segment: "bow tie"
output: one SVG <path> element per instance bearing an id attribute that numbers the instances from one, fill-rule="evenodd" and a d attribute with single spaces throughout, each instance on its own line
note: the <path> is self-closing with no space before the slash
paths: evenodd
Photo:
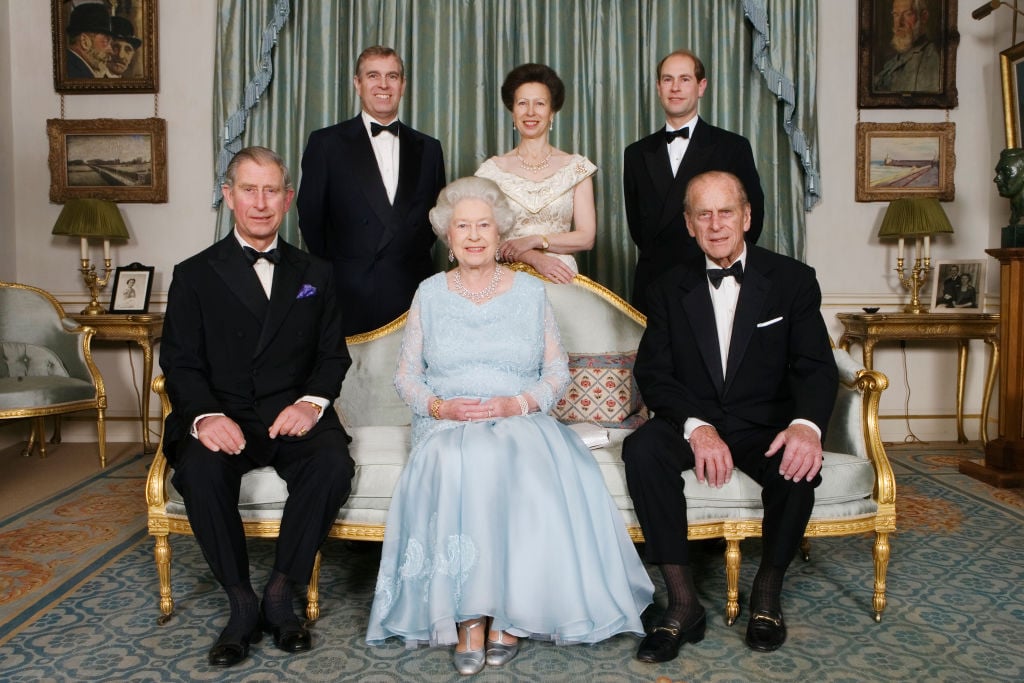
<path id="1" fill-rule="evenodd" d="M 674 131 L 665 130 L 664 133 L 667 143 L 671 144 L 673 140 L 680 137 L 684 139 L 689 139 L 689 127 L 684 127 Z"/>
<path id="2" fill-rule="evenodd" d="M 743 276 L 743 269 L 742 262 L 738 261 L 729 267 L 724 269 L 718 268 L 706 269 L 707 276 L 712 286 L 718 290 L 724 277 L 733 276 L 738 284 L 742 282 Z"/>
<path id="3" fill-rule="evenodd" d="M 387 125 L 382 125 L 373 121 L 370 124 L 371 135 L 374 137 L 378 136 L 381 132 L 385 131 L 390 133 L 396 137 L 398 137 L 399 131 L 399 122 L 396 120 Z"/>
<path id="4" fill-rule="evenodd" d="M 243 246 L 243 253 L 249 263 L 252 265 L 262 258 L 273 264 L 278 264 L 281 259 L 281 254 L 276 247 L 265 252 L 261 252 L 249 246 Z"/>

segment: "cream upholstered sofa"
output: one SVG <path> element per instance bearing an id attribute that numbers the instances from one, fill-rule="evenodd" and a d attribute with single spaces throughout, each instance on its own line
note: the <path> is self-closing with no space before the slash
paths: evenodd
<path id="1" fill-rule="evenodd" d="M 567 420 L 593 414 L 595 401 L 606 405 L 602 418 L 618 419 L 627 413 L 635 413 L 622 422 L 608 422 L 595 433 L 607 435 L 607 444 L 591 449 L 633 540 L 643 540 L 628 493 L 620 454 L 622 441 L 632 430 L 621 425 L 637 423 L 639 412 L 629 366 L 644 329 L 644 317 L 611 291 L 579 275 L 571 285 L 545 284 L 557 317 L 563 345 L 569 353 L 574 382 L 567 395 L 572 396 L 554 409 Z M 883 374 L 862 369 L 842 350 L 835 351 L 843 381 L 827 436 L 822 482 L 807 533 L 807 537 L 875 533 L 873 607 L 876 621 L 885 608 L 885 576 L 889 555 L 888 535 L 895 530 L 895 480 L 878 433 L 877 411 L 880 394 L 888 383 Z M 408 456 L 410 412 L 393 389 L 393 377 L 402 336 L 404 317 L 380 329 L 347 339 L 353 360 L 336 406 L 353 440 L 350 449 L 357 466 L 351 495 L 339 513 L 330 537 L 357 540 L 382 540 L 390 496 Z M 685 473 L 691 539 L 726 539 L 727 619 L 731 625 L 739 614 L 738 595 L 741 539 L 760 536 L 762 511 L 759 486 L 740 472 L 721 490 L 704 486 L 689 472 Z M 160 579 L 160 609 L 167 618 L 172 612 L 169 533 L 191 533 L 181 498 L 170 484 L 170 473 L 160 447 L 147 481 L 149 531 L 156 539 L 156 558 Z M 287 492 L 284 483 L 269 467 L 245 475 L 240 507 L 248 536 L 275 537 Z M 307 618 L 318 618 L 318 563 L 308 591 Z M 153 387 L 160 394 L 165 414 L 169 407 L 159 376 Z M 591 437 L 596 425 L 577 427 Z"/>

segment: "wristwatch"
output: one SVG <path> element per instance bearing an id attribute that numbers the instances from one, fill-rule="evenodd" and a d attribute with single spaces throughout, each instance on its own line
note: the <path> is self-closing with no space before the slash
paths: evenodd
<path id="1" fill-rule="evenodd" d="M 549 243 L 547 238 L 546 235 L 541 235 L 542 243 L 541 242 L 542 250 L 548 250 L 549 248 Z"/>

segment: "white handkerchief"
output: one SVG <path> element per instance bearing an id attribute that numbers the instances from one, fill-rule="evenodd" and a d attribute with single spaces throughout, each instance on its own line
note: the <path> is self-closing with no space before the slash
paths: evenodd
<path id="1" fill-rule="evenodd" d="M 755 326 L 758 328 L 763 328 L 774 324 L 779 322 L 783 320 L 783 316 L 779 316 L 770 320 L 759 323 Z"/>

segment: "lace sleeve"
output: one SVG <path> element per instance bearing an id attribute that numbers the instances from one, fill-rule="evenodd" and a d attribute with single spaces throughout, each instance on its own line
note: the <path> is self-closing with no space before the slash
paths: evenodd
<path id="1" fill-rule="evenodd" d="M 420 313 L 420 295 L 417 291 L 411 304 L 406 323 L 394 380 L 394 385 L 399 395 L 415 414 L 424 416 L 429 414 L 429 402 L 433 394 L 425 380 L 425 365 L 423 359 L 423 332 Z"/>
<path id="2" fill-rule="evenodd" d="M 559 331 L 550 302 L 545 298 L 544 337 L 544 354 L 543 365 L 539 381 L 525 390 L 538 403 L 540 413 L 547 413 L 562 395 L 570 383 L 570 377 L 568 369 L 568 357 L 561 343 Z"/>

